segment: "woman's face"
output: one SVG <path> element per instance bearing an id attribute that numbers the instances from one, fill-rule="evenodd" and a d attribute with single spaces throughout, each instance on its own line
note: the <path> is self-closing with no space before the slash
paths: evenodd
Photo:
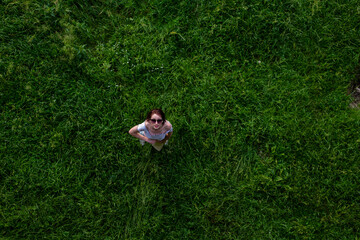
<path id="1" fill-rule="evenodd" d="M 153 127 L 155 129 L 159 129 L 162 125 L 163 121 L 160 115 L 156 114 L 153 114 L 150 120 L 149 121 L 149 122 L 152 128 Z"/>

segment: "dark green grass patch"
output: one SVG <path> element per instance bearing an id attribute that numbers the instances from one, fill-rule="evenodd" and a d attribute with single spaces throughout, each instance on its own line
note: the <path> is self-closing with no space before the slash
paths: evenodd
<path id="1" fill-rule="evenodd" d="M 0 5 L 0 114 L 0 233 L 5 238 L 162 239 L 335 239 L 359 237 L 359 146 L 359 111 L 348 107 L 353 100 L 347 94 L 348 86 L 355 76 L 359 61 L 359 10 L 357 1 L 169 1 L 3 1 Z M 148 110 L 159 107 L 163 109 L 174 128 L 173 137 L 160 153 L 147 144 L 143 147 L 127 131 L 144 120 Z"/>

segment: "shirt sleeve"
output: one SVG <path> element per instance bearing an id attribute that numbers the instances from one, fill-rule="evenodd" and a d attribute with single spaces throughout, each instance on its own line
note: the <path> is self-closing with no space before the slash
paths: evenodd
<path id="1" fill-rule="evenodd" d="M 170 130 L 166 131 L 165 134 L 170 133 L 168 132 L 173 132 L 173 129 L 172 124 Z M 171 124 L 170 121 L 169 123 Z"/>
<path id="2" fill-rule="evenodd" d="M 138 131 L 140 132 L 141 131 L 145 131 L 145 122 L 144 122 L 138 125 Z"/>

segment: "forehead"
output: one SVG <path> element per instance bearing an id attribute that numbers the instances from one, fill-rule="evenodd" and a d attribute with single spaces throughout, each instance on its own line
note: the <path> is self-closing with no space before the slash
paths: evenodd
<path id="1" fill-rule="evenodd" d="M 153 113 L 155 114 L 152 114 L 151 118 L 156 119 L 162 119 L 162 118 L 159 114 Z"/>

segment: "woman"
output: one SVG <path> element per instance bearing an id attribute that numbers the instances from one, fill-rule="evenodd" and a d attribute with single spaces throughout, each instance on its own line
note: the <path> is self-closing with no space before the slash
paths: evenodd
<path id="1" fill-rule="evenodd" d="M 150 143 L 156 150 L 160 151 L 165 143 L 166 145 L 168 140 L 171 137 L 173 130 L 172 126 L 170 122 L 166 120 L 164 112 L 160 109 L 152 109 L 147 115 L 146 120 L 142 123 L 133 127 L 129 130 L 129 134 L 139 139 L 142 146 L 146 142 Z"/>

